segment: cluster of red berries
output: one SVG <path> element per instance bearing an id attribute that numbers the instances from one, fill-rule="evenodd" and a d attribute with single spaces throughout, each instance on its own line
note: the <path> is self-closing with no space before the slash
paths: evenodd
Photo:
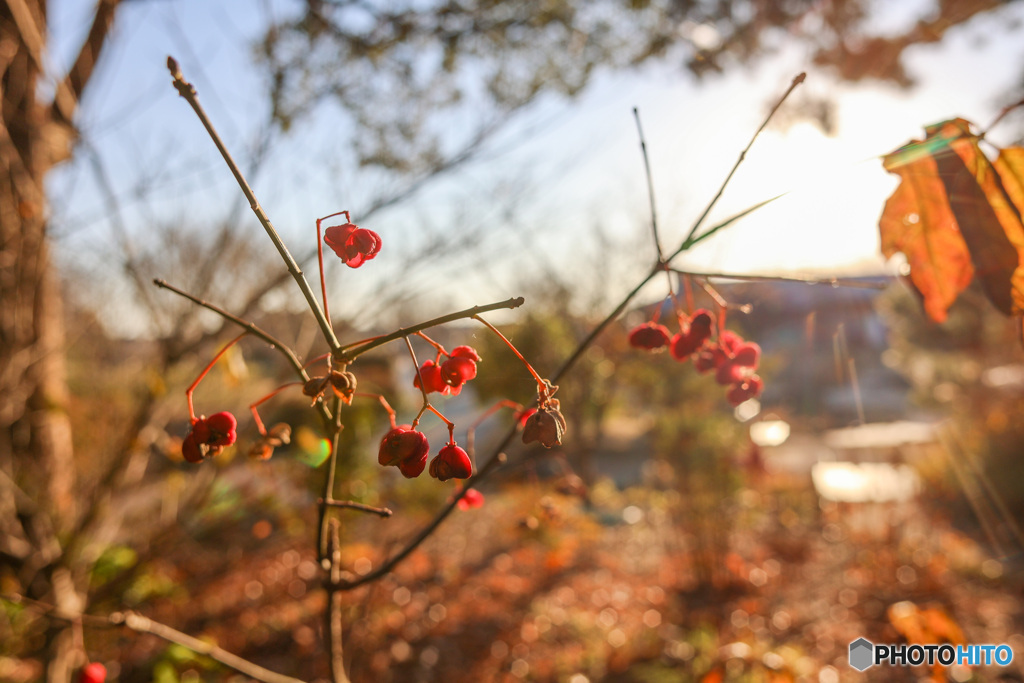
<path id="1" fill-rule="evenodd" d="M 237 422 L 230 412 L 221 412 L 208 417 L 193 417 L 190 431 L 183 441 L 181 448 L 183 457 L 190 463 L 198 463 L 208 458 L 218 455 L 227 447 L 235 443 Z M 376 232 L 362 228 L 348 221 L 349 213 L 343 210 L 346 220 L 344 224 L 327 227 L 324 233 L 323 240 L 348 267 L 357 268 L 378 255 L 383 241 Z M 328 388 L 346 404 L 350 403 L 356 388 L 356 380 L 353 374 L 342 370 L 332 371 L 324 377 L 314 377 L 304 384 L 303 393 L 315 401 L 322 397 Z M 251 455 L 261 459 L 270 458 L 275 447 L 288 443 L 290 439 L 290 426 L 276 424 L 269 434 L 262 434 L 262 438 L 252 447 Z M 463 382 L 475 376 L 475 362 L 471 374 L 467 375 L 466 371 L 453 368 L 449 371 L 451 387 L 460 387 Z M 191 393 L 194 386 L 187 391 L 191 415 Z M 473 358 L 480 360 L 473 350 Z M 316 223 L 319 231 L 320 220 Z M 450 393 L 458 393 L 457 388 Z"/>
<path id="2" fill-rule="evenodd" d="M 357 268 L 367 261 L 372 259 L 379 253 L 382 243 L 380 236 L 376 232 L 362 228 L 352 223 L 346 223 L 342 225 L 330 226 L 324 232 L 324 241 L 346 265 L 352 268 Z"/>
<path id="3" fill-rule="evenodd" d="M 653 351 L 668 347 L 673 358 L 681 362 L 693 359 L 694 367 L 702 374 L 715 370 L 716 383 L 729 386 L 726 397 L 733 406 L 760 395 L 763 388 L 763 381 L 756 373 L 762 351 L 757 343 L 744 341 L 738 334 L 725 329 L 718 336 L 717 343 L 712 343 L 713 316 L 705 309 L 698 309 L 689 319 L 680 321 L 680 332 L 671 337 L 665 326 L 653 321 L 639 325 L 630 332 L 629 343 L 634 347 Z"/>
<path id="4" fill-rule="evenodd" d="M 466 382 L 476 377 L 477 373 L 477 364 L 482 359 L 473 347 L 464 345 L 456 347 L 450 354 L 440 354 L 448 356 L 445 361 L 438 363 L 440 356 L 435 361 L 427 360 L 420 367 L 413 381 L 415 387 L 420 388 L 421 378 L 423 388 L 426 393 L 436 392 L 445 395 L 458 395 Z"/>
<path id="5" fill-rule="evenodd" d="M 201 416 L 193 421 L 189 433 L 182 442 L 182 455 L 188 462 L 195 463 L 201 462 L 206 458 L 219 455 L 225 447 L 232 445 L 236 439 L 237 420 L 230 412 L 219 412 L 208 418 Z"/>
<path id="6" fill-rule="evenodd" d="M 425 435 L 408 424 L 393 427 L 382 439 L 378 454 L 378 463 L 383 466 L 396 466 L 405 478 L 414 478 L 420 475 L 426 467 L 428 457 L 429 445 Z M 452 478 L 467 479 L 472 475 L 472 463 L 466 451 L 450 440 L 430 463 L 429 475 L 441 481 L 446 481 Z"/>

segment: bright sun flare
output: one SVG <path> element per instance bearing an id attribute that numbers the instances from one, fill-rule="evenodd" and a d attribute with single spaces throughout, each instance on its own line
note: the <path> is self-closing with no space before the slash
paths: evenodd
<path id="1" fill-rule="evenodd" d="M 750 273 L 809 272 L 843 272 L 872 263 L 880 264 L 877 225 L 885 200 L 896 183 L 882 168 L 867 141 L 828 137 L 810 123 L 798 123 L 785 132 L 765 130 L 757 142 L 757 152 L 746 159 L 731 184 L 716 215 L 719 221 L 763 200 L 781 194 L 786 195 L 729 227 L 694 253 L 694 262 L 724 272 Z"/>

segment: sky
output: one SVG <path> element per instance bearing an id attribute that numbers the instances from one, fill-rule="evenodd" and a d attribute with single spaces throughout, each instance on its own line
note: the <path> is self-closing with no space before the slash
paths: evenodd
<path id="1" fill-rule="evenodd" d="M 644 275 L 653 257 L 648 200 L 633 108 L 639 111 L 649 152 L 659 224 L 666 246 L 680 241 L 723 180 L 772 102 L 798 72 L 808 70 L 807 81 L 794 96 L 832 97 L 838 104 L 835 130 L 828 136 L 808 122 L 765 130 L 712 214 L 711 223 L 777 194 L 786 194 L 679 259 L 678 265 L 695 270 L 744 274 L 876 274 L 887 270 L 878 252 L 877 220 L 896 180 L 882 170 L 879 157 L 921 134 L 924 125 L 958 116 L 986 125 L 1019 89 L 1024 53 L 1020 24 L 1024 9 L 1020 3 L 981 16 L 951 31 L 941 43 L 909 49 L 906 68 L 918 84 L 907 92 L 885 84 L 844 85 L 808 65 L 809 53 L 785 43 L 775 57 L 698 82 L 677 64 L 653 64 L 632 73 L 600 73 L 576 100 L 544 95 L 490 142 L 477 162 L 425 188 L 405 204 L 374 215 L 370 227 L 383 236 L 382 262 L 393 243 L 413 250 L 433 233 L 465 233 L 482 244 L 480 251 L 428 259 L 401 273 L 374 261 L 358 273 L 332 271 L 329 278 L 371 299 L 380 282 L 363 272 L 374 266 L 378 278 L 404 278 L 422 306 L 466 306 L 519 294 L 532 272 L 555 269 L 587 287 L 594 282 L 624 292 Z M 244 170 L 267 109 L 264 84 L 252 61 L 252 43 L 271 17 L 281 17 L 294 5 L 284 0 L 225 0 L 221 2 L 125 3 L 98 73 L 83 102 L 79 122 L 85 143 L 73 161 L 52 174 L 49 186 L 59 255 L 83 270 L 108 274 L 118 219 L 133 240 L 144 242 L 153 224 L 180 221 L 210 226 L 232 210 L 264 240 L 255 218 L 240 209 L 241 194 L 190 110 L 171 87 L 164 60 L 174 54 Z M 315 218 L 344 209 L 359 211 L 380 187 L 381 178 L 357 168 L 346 146 L 348 133 L 328 106 L 275 142 L 267 161 L 250 180 L 265 210 L 295 252 L 313 247 Z M 90 3 L 54 1 L 51 70 L 61 73 L 81 37 Z M 916 19 L 921 2 L 886 3 L 879 25 L 895 30 Z M 132 315 L 117 315 L 107 323 L 125 334 L 139 328 Z M 97 163 L 105 172 L 118 206 L 116 213 L 96 180 Z M 993 141 L 1022 129 L 1019 116 L 991 134 Z M 598 229 L 611 245 L 603 251 L 594 246 Z M 352 309 L 357 318 L 373 306 Z"/>

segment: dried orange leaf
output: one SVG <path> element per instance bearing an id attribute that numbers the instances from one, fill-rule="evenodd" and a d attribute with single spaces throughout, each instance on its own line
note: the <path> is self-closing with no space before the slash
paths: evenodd
<path id="1" fill-rule="evenodd" d="M 1024 313 L 1024 229 L 1020 218 L 1024 205 L 1024 150 L 1014 148 L 1004 149 L 994 165 L 983 153 L 969 122 L 959 118 L 926 127 L 926 140 L 911 143 L 884 158 L 885 168 L 903 178 L 901 184 L 887 202 L 880 223 L 883 252 L 887 257 L 902 251 L 909 261 L 911 282 L 921 294 L 927 315 L 939 323 L 945 319 L 949 307 L 976 275 L 986 296 L 1004 314 Z"/>
<path id="2" fill-rule="evenodd" d="M 961 118 L 940 124 L 943 134 L 951 139 L 950 147 L 956 154 L 936 155 L 939 172 L 945 184 L 951 207 L 972 257 L 976 275 L 984 292 L 997 309 L 1007 315 L 1014 312 L 1012 295 L 1014 274 L 1024 253 L 1024 229 L 1018 209 L 1011 201 L 995 168 L 979 147 L 979 138 L 971 132 L 969 123 Z"/>
<path id="3" fill-rule="evenodd" d="M 879 223 L 882 253 L 887 257 L 903 252 L 909 264 L 911 281 L 923 297 L 926 313 L 937 322 L 945 320 L 948 310 L 959 294 L 970 284 L 974 272 L 967 246 L 958 228 L 932 151 L 936 149 L 948 149 L 947 141 L 930 137 L 925 141 L 914 141 L 883 158 L 885 170 L 901 176 L 901 183 L 886 203 Z"/>
<path id="4" fill-rule="evenodd" d="M 1024 213 L 1024 148 L 1016 147 L 1003 149 L 994 164 L 996 171 L 1010 201 L 1015 209 L 1018 220 Z M 1012 296 L 1014 312 L 1019 313 L 1024 312 L 1024 256 L 1019 239 L 1014 241 L 1018 252 L 1021 255 L 1020 263 L 1014 273 L 1012 280 Z"/>

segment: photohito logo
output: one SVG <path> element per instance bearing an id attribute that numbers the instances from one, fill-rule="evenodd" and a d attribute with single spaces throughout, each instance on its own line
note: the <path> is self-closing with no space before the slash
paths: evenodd
<path id="1" fill-rule="evenodd" d="M 849 644 L 849 663 L 855 670 L 864 671 L 873 665 L 888 664 L 893 666 L 922 665 L 933 665 L 937 663 L 946 666 L 957 664 L 970 666 L 991 665 L 1007 666 L 1013 661 L 1013 651 L 1008 645 L 976 644 L 971 645 L 931 644 L 926 645 L 874 644 L 864 638 L 859 638 Z"/>

